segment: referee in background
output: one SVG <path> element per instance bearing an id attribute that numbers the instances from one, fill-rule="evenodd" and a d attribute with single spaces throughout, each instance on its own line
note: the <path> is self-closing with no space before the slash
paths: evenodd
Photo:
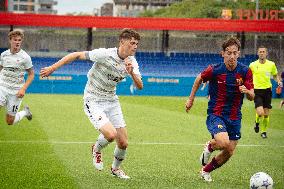
<path id="1" fill-rule="evenodd" d="M 271 75 L 278 84 L 278 86 L 283 86 L 279 76 L 277 74 L 277 69 L 275 63 L 267 59 L 268 52 L 266 47 L 260 46 L 258 49 L 258 55 L 259 59 L 251 63 L 249 66 L 252 71 L 253 75 L 253 80 L 255 96 L 254 100 L 256 112 L 255 126 L 254 129 L 256 133 L 261 132 L 261 138 L 267 138 L 267 129 L 269 125 L 269 113 L 271 108 L 272 108 L 271 104 L 272 96 L 272 90 Z"/>

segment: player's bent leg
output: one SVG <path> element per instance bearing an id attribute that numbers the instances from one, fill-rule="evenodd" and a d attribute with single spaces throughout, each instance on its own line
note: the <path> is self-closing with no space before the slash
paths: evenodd
<path id="1" fill-rule="evenodd" d="M 229 144 L 225 147 L 224 148 L 215 158 L 216 162 L 219 166 L 219 167 L 226 163 L 232 156 L 234 152 L 238 142 L 237 140 L 230 140 Z"/>
<path id="2" fill-rule="evenodd" d="M 219 155 L 221 154 L 228 149 L 230 149 L 230 142 L 229 137 L 227 132 L 221 132 L 214 135 L 214 139 L 212 143 L 215 146 L 212 148 L 222 150 L 220 154 Z M 216 169 L 220 167 L 223 163 L 220 163 L 217 158 L 218 156 L 212 158 L 211 162 L 207 164 L 202 168 L 201 173 L 201 178 L 208 182 L 211 182 L 212 180 L 210 173 L 211 172 Z M 223 155 L 220 156 L 223 157 Z"/>
<path id="3" fill-rule="evenodd" d="M 123 160 L 125 159 L 126 155 L 126 150 L 128 145 L 127 132 L 126 128 L 124 127 L 120 128 L 117 128 L 117 135 L 116 139 L 117 145 L 114 151 L 114 158 L 113 163 L 111 168 L 111 172 L 113 176 L 116 176 L 123 179 L 129 179 L 130 177 L 125 174 L 124 171 L 121 170 L 120 166 Z"/>

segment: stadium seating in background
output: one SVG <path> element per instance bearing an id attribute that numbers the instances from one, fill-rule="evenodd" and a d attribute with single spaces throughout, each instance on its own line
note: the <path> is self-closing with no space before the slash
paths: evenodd
<path id="1" fill-rule="evenodd" d="M 218 63 L 223 61 L 222 57 L 218 54 L 194 53 L 172 52 L 167 55 L 162 52 L 136 52 L 136 58 L 139 63 L 140 69 L 143 76 L 155 76 L 178 77 L 194 77 L 204 69 L 210 64 Z M 67 74 L 82 75 L 86 75 L 88 71 L 92 66 L 92 62 L 79 61 L 75 61 L 70 64 L 66 65 L 64 68 L 60 69 L 55 72 L 57 74 Z M 59 58 L 39 57 L 33 57 L 32 59 L 36 73 L 39 73 L 40 68 L 51 65 L 52 64 L 59 60 Z M 257 55 L 246 55 L 243 57 L 239 58 L 239 62 L 241 62 L 247 65 L 251 62 L 257 59 Z"/>

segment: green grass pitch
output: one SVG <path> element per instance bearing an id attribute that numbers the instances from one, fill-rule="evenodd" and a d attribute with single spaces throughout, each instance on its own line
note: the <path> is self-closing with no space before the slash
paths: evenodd
<path id="1" fill-rule="evenodd" d="M 279 108 L 280 99 L 273 99 L 273 107 L 270 118 L 271 126 L 268 131 L 268 139 L 263 139 L 253 131 L 255 115 L 253 102 L 245 100 L 243 108 L 242 137 L 233 157 L 222 167 L 212 173 L 213 183 L 205 183 L 199 176 L 200 166 L 199 157 L 205 143 L 210 137 L 205 125 L 207 101 L 204 97 L 196 98 L 193 109 L 187 114 L 184 109 L 185 97 L 149 97 L 121 96 L 120 100 L 127 125 L 129 137 L 129 145 L 126 159 L 122 165 L 123 170 L 130 176 L 131 180 L 121 180 L 110 175 L 110 168 L 113 156 L 114 143 L 104 149 L 103 154 L 105 169 L 100 172 L 96 171 L 93 166 L 90 152 L 92 143 L 96 140 L 98 133 L 93 127 L 83 112 L 83 101 L 81 95 L 50 95 L 26 94 L 23 104 L 29 104 L 34 116 L 31 122 L 25 119 L 15 126 L 9 126 L 4 122 L 5 114 L 3 107 L 0 112 L 0 188 L 75 188 L 87 189 L 92 188 L 141 188 L 145 189 L 149 188 L 214 189 L 242 189 L 249 188 L 249 179 L 255 172 L 264 171 L 273 177 L 275 189 L 284 188 L 284 110 Z"/>

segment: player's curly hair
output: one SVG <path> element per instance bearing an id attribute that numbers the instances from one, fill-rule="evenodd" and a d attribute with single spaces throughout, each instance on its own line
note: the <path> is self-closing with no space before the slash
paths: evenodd
<path id="1" fill-rule="evenodd" d="M 222 46 L 222 50 L 225 51 L 227 47 L 234 45 L 235 45 L 239 48 L 237 49 L 240 50 L 241 44 L 239 40 L 235 37 L 231 37 L 229 38 L 223 42 Z"/>
<path id="2" fill-rule="evenodd" d="M 19 29 L 16 29 L 8 33 L 8 38 L 11 39 L 12 37 L 19 36 L 23 39 L 24 39 L 24 34 L 23 30 Z"/>
<path id="3" fill-rule="evenodd" d="M 119 40 L 126 39 L 132 39 L 132 37 L 136 40 L 138 40 L 139 42 L 140 38 L 140 34 L 134 30 L 129 28 L 126 28 L 122 30 L 119 36 Z"/>

